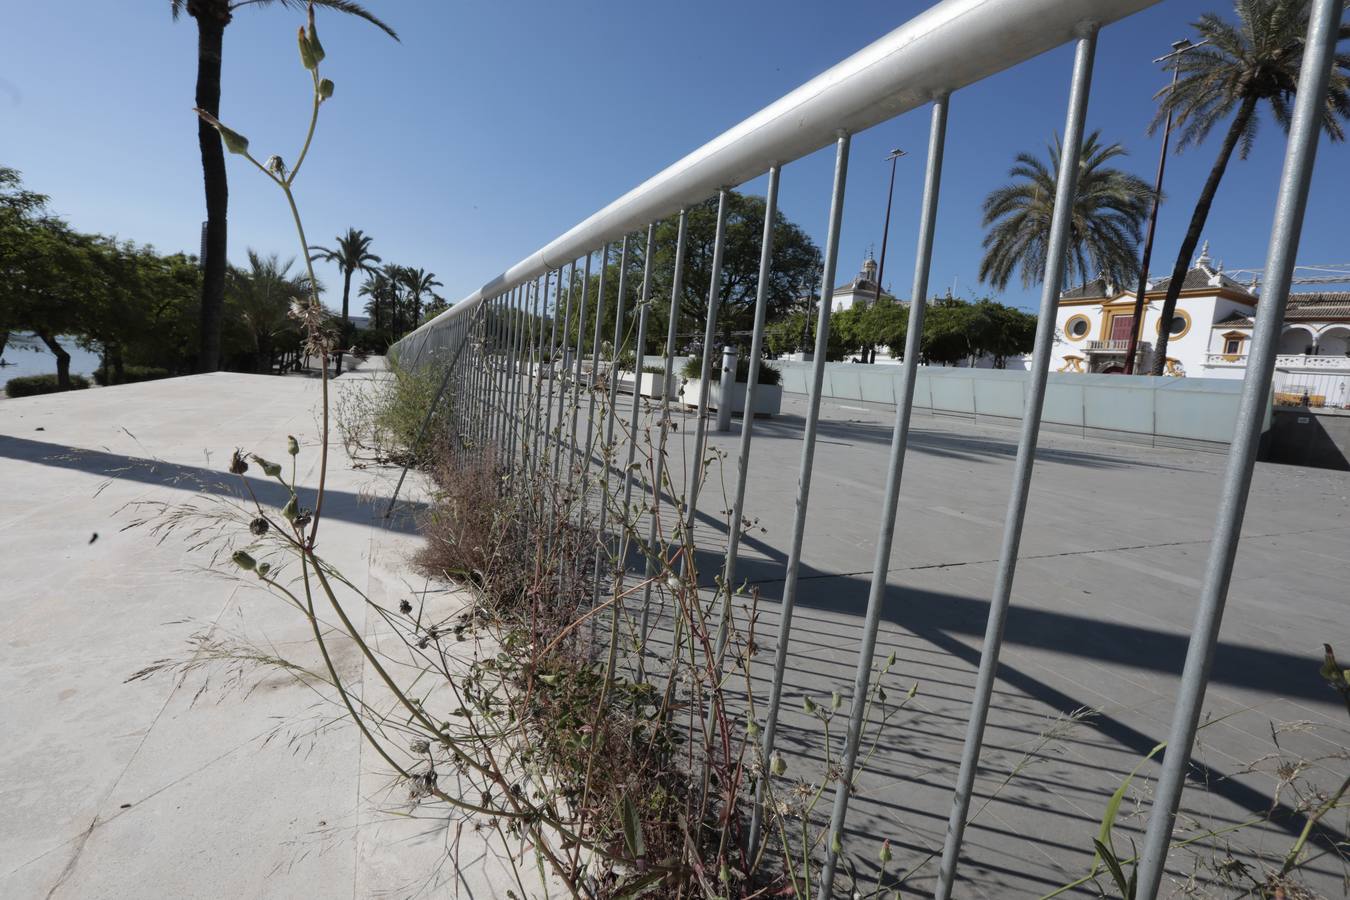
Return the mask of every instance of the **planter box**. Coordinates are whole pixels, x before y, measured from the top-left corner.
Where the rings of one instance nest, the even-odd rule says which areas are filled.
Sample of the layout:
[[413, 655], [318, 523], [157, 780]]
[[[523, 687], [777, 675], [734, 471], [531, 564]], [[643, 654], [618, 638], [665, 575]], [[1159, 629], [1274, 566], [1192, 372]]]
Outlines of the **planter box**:
[[[671, 379], [666, 385], [666, 391], [662, 390], [663, 375], [659, 374], [643, 372], [639, 373], [638, 388], [640, 394], [646, 397], [659, 400], [667, 396], [675, 396], [679, 377], [677, 373], [672, 372]], [[618, 391], [630, 394], [634, 392], [634, 376], [632, 372], [620, 371], [618, 381]]]
[[[782, 386], [760, 384], [756, 388], [753, 415], [757, 417], [771, 417], [781, 413]], [[688, 406], [696, 409], [700, 402], [704, 381], [687, 381], [681, 392], [681, 401]], [[731, 399], [733, 414], [744, 415], [747, 384], [738, 382], [734, 386], [733, 395]], [[707, 404], [709, 410], [719, 409], [723, 401], [720, 382], [713, 382], [710, 387]]]

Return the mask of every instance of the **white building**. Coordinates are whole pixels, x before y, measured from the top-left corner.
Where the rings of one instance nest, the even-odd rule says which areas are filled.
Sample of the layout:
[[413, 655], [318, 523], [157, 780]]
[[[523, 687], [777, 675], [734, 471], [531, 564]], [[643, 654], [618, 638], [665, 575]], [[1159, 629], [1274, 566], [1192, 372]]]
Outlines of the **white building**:
[[[1176, 376], [1239, 378], [1244, 377], [1258, 292], [1223, 273], [1210, 259], [1207, 243], [1185, 278], [1170, 326], [1165, 373]], [[1286, 313], [1275, 382], [1277, 401], [1300, 402], [1305, 394], [1310, 405], [1350, 407], [1350, 293], [1292, 293]], [[1051, 371], [1106, 373], [1122, 372], [1133, 323], [1134, 289], [1111, 285], [1100, 279], [1062, 293], [1057, 316]], [[1161, 324], [1161, 306], [1170, 278], [1148, 281], [1135, 371], [1149, 371]]]
[[877, 282], [878, 272], [877, 262], [869, 251], [857, 276], [851, 280], [834, 288], [832, 303], [832, 312], [840, 312], [851, 308], [855, 305], [868, 306], [875, 302], [878, 297], [894, 301], [895, 297], [881, 288]]

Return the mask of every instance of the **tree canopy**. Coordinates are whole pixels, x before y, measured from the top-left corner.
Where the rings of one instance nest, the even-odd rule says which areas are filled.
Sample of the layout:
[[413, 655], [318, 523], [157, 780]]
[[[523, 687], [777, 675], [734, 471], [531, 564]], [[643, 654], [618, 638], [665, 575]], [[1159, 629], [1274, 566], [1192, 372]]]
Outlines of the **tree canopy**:
[[[729, 191], [717, 332], [723, 341], [749, 346], [755, 308], [766, 201], [763, 197]], [[679, 309], [677, 352], [701, 344], [706, 321], [717, 215], [717, 198], [713, 198], [688, 210], [685, 266]], [[783, 317], [814, 288], [822, 255], [807, 233], [778, 210], [774, 218], [772, 264], [767, 296], [767, 322]], [[672, 218], [657, 224], [653, 244], [653, 273], [646, 353], [663, 351], [667, 329], [679, 219]], [[632, 312], [641, 296], [646, 234], [636, 234], [629, 240], [626, 310]], [[613, 340], [619, 269], [620, 246], [613, 246], [606, 276], [605, 316], [601, 324], [602, 340]], [[587, 348], [593, 336], [595, 300], [599, 285], [599, 266], [594, 262], [587, 300]], [[580, 264], [573, 278], [578, 288], [583, 278], [584, 266]], [[574, 310], [570, 338], [575, 341], [577, 316]]]

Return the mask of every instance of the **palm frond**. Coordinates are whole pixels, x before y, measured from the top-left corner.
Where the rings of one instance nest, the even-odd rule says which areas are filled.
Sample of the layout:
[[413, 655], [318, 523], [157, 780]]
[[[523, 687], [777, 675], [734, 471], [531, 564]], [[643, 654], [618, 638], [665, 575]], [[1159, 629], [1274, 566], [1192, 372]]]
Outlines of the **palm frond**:
[[[379, 28], [396, 41], [401, 41], [395, 30], [361, 5], [351, 0], [312, 0], [315, 6], [329, 9], [363, 19]], [[279, 5], [287, 9], [304, 10], [308, 5], [308, 0], [236, 0], [228, 6], [231, 11], [252, 5]], [[177, 4], [184, 0], [171, 0]]]

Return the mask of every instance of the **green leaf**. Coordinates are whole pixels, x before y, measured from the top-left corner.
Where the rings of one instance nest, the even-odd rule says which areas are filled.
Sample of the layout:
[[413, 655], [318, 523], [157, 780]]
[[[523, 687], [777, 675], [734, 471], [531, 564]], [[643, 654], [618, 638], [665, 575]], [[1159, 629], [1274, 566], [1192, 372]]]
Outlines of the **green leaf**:
[[[1099, 830], [1098, 835], [1094, 842], [1098, 846], [1111, 846], [1113, 828], [1125, 795], [1133, 779], [1144, 765], [1166, 747], [1166, 741], [1157, 745], [1135, 765], [1111, 797], [1107, 805]], [[1090, 873], [1095, 874], [1099, 867], [1101, 859], [1100, 852], [1094, 855]]]
[[1097, 852], [1107, 867], [1112, 877], [1125, 900], [1133, 900], [1133, 896], [1130, 891], [1130, 883], [1126, 878], [1120, 864], [1109, 847], [1094, 839]]
[[646, 855], [646, 850], [641, 823], [636, 809], [629, 795], [625, 793], [621, 801], [621, 814], [625, 843], [635, 860], [643, 860]]

